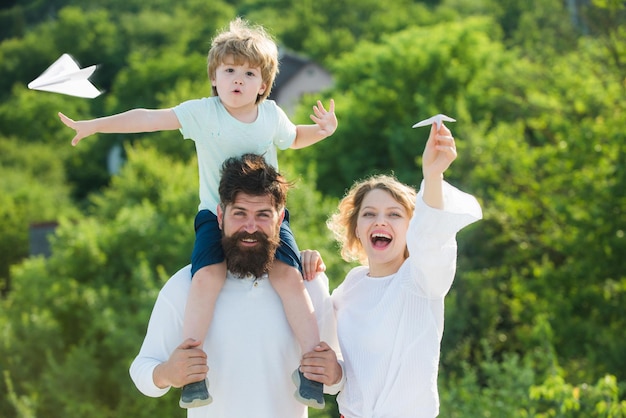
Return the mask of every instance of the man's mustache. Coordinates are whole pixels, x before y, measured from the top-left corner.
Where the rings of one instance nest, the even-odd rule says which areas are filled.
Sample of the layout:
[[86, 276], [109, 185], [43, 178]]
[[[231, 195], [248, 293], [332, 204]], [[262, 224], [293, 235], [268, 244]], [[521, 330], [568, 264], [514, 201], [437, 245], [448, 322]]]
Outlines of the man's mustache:
[[230, 237], [238, 241], [243, 240], [251, 240], [259, 242], [264, 242], [268, 241], [268, 236], [265, 234], [259, 231], [253, 232], [255, 233], [250, 233], [243, 231], [235, 233]]

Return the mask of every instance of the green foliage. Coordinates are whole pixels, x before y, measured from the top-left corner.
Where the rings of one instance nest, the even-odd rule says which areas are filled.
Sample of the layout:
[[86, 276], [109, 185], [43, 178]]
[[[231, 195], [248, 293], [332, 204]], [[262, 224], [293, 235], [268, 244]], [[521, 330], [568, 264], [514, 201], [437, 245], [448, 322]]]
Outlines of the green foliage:
[[[617, 305], [623, 304], [624, 260], [616, 255], [624, 247], [623, 232], [626, 220], [619, 208], [623, 201], [624, 177], [619, 168], [623, 152], [623, 132], [619, 127], [624, 107], [621, 81], [596, 58], [603, 52], [600, 44], [585, 39], [577, 53], [549, 59], [553, 68], [532, 83], [519, 80], [507, 88], [505, 78], [484, 85], [498, 86], [497, 90], [482, 95], [480, 108], [487, 108], [492, 96], [507, 109], [517, 108], [517, 112], [500, 114], [493, 108], [488, 112], [494, 115], [483, 122], [488, 128], [468, 137], [470, 156], [461, 163], [473, 167], [472, 178], [473, 187], [482, 189], [488, 230], [477, 233], [483, 241], [486, 233], [495, 240], [486, 254], [491, 266], [462, 277], [481, 286], [458, 284], [459, 298], [469, 312], [482, 310], [492, 326], [481, 328], [479, 323], [465, 331], [464, 335], [504, 335], [507, 339], [502, 348], [520, 350], [528, 347], [525, 328], [538, 314], [549, 311], [559, 355], [576, 364], [571, 373], [578, 379], [599, 378], [604, 370], [623, 370], [623, 360], [619, 353], [619, 328], [622, 321]], [[523, 61], [514, 65], [518, 73], [539, 74], [540, 66]], [[484, 286], [499, 290], [490, 297]], [[505, 121], [506, 116], [516, 116], [517, 120]], [[491, 72], [490, 79], [500, 77]], [[484, 255], [476, 254], [482, 261]]]
[[[59, 216], [69, 216], [76, 213], [70, 200], [70, 191], [64, 183], [65, 179], [62, 162], [48, 151], [47, 147], [39, 143], [31, 144], [23, 144], [16, 140], [5, 139], [0, 141], [0, 191], [0, 263], [0, 295], [10, 287], [9, 278], [9, 268], [27, 256], [29, 252], [29, 225], [56, 220]], [[49, 202], [56, 202], [52, 206]]]
[[[51, 417], [82, 416], [87, 413], [102, 416], [131, 416], [130, 401], [121, 402], [128, 390], [128, 365], [138, 350], [156, 294], [165, 280], [180, 267], [188, 263], [193, 243], [193, 220], [197, 199], [196, 171], [193, 166], [173, 162], [151, 150], [127, 150], [129, 159], [120, 175], [102, 195], [93, 197], [92, 215], [77, 221], [63, 220], [54, 237], [52, 244], [53, 254], [49, 259], [31, 259], [12, 272], [13, 287], [9, 298], [4, 302], [3, 345], [0, 349], [16, 399], [25, 399], [12, 405], [16, 409], [25, 402], [33, 406], [36, 415]], [[15, 379], [26, 374], [34, 378], [26, 380]], [[29, 350], [17, 349], [24, 344]]]
[[467, 417], [482, 418], [511, 418], [524, 416], [522, 412], [529, 402], [528, 397], [528, 389], [534, 381], [534, 373], [531, 367], [524, 363], [518, 355], [508, 355], [501, 361], [496, 361], [491, 358], [478, 362], [478, 365], [463, 363], [459, 376], [447, 374], [441, 379], [440, 388], [441, 404], [440, 408], [441, 416], [453, 418]]
[[[129, 382], [127, 367], [142, 341], [139, 337], [145, 329], [145, 322], [162, 281], [157, 281], [154, 268], [138, 257], [133, 274], [120, 276], [106, 283], [91, 283], [82, 277], [73, 278], [52, 262], [47, 264], [40, 259], [30, 261], [14, 272], [15, 286], [5, 312], [11, 326], [6, 332], [2, 352], [7, 379], [11, 379], [15, 397], [28, 404], [34, 416], [59, 417], [83, 416], [87, 414], [106, 417], [131, 416], [122, 407], [128, 408], [128, 391]], [[3, 412], [20, 409], [10, 402], [3, 405]], [[131, 393], [136, 402], [144, 402], [139, 394]], [[93, 250], [91, 262], [103, 254]], [[79, 273], [93, 274], [94, 268]], [[97, 226], [86, 223], [84, 227]], [[32, 379], [22, 379], [26, 374]], [[167, 275], [161, 271], [160, 278]], [[30, 350], [21, 350], [22, 345]]]
[[386, 34], [404, 29], [418, 23], [432, 21], [432, 12], [425, 7], [424, 2], [415, 2], [407, 0], [394, 0], [390, 3], [373, 0], [344, 0], [340, 2], [330, 0], [283, 1], [247, 1], [241, 8], [243, 14], [251, 20], [262, 22], [274, 32], [283, 44], [293, 51], [306, 51], [307, 55], [318, 61], [327, 65], [332, 65], [333, 60], [345, 52], [352, 51], [360, 41], [376, 41]]
[[567, 383], [556, 365], [552, 364], [552, 371], [544, 380], [538, 377], [536, 371], [538, 367], [537, 362], [528, 355], [521, 358], [518, 354], [507, 355], [500, 361], [495, 361], [489, 354], [488, 344], [484, 344], [486, 359], [479, 362], [477, 367], [463, 362], [460, 374], [445, 374], [440, 384], [441, 400], [441, 416], [454, 418], [459, 417], [488, 418], [525, 418], [574, 417], [621, 418], [626, 417], [626, 401], [620, 400], [620, 392], [615, 376], [606, 375], [599, 379], [595, 385], [584, 383], [574, 385]]
[[346, 263], [341, 259], [338, 248], [330, 231], [324, 225], [330, 214], [336, 210], [338, 202], [335, 198], [326, 197], [317, 190], [317, 179], [316, 169], [313, 164], [305, 167], [299, 166], [297, 171], [291, 160], [295, 154], [299, 153], [299, 150], [292, 150], [284, 153], [286, 164], [281, 165], [281, 170], [288, 178], [296, 180], [295, 186], [290, 191], [287, 204], [290, 215], [290, 223], [295, 235], [300, 250], [313, 249], [319, 251], [327, 267], [326, 274], [329, 279], [331, 290], [339, 285], [348, 272], [352, 265]]
[[615, 376], [607, 375], [598, 380], [596, 386], [585, 384], [577, 386], [566, 383], [560, 375], [550, 377], [540, 385], [530, 387], [530, 398], [536, 406], [530, 408], [531, 415], [539, 418], [560, 417], [564, 416], [571, 417], [586, 417], [619, 418], [626, 417], [626, 401], [620, 401], [618, 387]]
[[[470, 114], [463, 96], [468, 85], [472, 83], [499, 48], [490, 37], [498, 31], [488, 19], [471, 18], [461, 22], [444, 23], [427, 27], [415, 27], [386, 36], [377, 44], [363, 42], [352, 52], [345, 55], [332, 66], [336, 85], [329, 94], [336, 96], [339, 115], [341, 119], [338, 130], [332, 138], [302, 152], [316, 161], [321, 191], [340, 197], [345, 189], [355, 180], [368, 174], [393, 169], [401, 181], [416, 185], [422, 177], [415, 160], [420, 155], [428, 131], [415, 131], [410, 127], [422, 117], [441, 112], [457, 115]], [[332, 183], [323, 179], [333, 179]]]

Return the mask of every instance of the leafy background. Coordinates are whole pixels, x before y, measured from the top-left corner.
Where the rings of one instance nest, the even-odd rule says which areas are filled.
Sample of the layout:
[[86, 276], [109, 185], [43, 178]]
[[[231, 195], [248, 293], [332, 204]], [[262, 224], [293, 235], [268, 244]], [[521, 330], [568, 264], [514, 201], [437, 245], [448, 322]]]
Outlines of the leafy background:
[[[139, 349], [156, 293], [171, 274], [188, 262], [193, 242], [192, 222], [197, 206], [197, 171], [193, 144], [174, 132], [128, 135], [97, 135], [74, 148], [69, 145], [72, 133], [57, 120], [58, 110], [76, 119], [103, 116], [137, 107], [156, 108], [211, 94], [205, 73], [205, 55], [213, 34], [238, 15], [267, 27], [283, 48], [308, 56], [330, 70], [335, 80], [333, 88], [313, 97], [303, 97], [295, 121], [306, 123], [314, 100], [335, 98], [340, 126], [334, 136], [309, 149], [281, 152], [281, 169], [298, 184], [288, 198], [300, 247], [321, 250], [334, 288], [351, 266], [342, 262], [324, 222], [353, 181], [375, 172], [392, 172], [405, 182], [417, 185], [421, 176], [420, 157], [427, 132], [410, 128], [417, 121], [440, 111], [458, 118], [453, 128], [460, 154], [447, 180], [479, 197], [486, 219], [459, 233], [459, 270], [447, 302], [439, 384], [442, 417], [626, 417], [626, 361], [623, 331], [626, 325], [626, 175], [623, 168], [626, 145], [626, 5], [619, 0], [387, 0], [232, 0], [139, 1], [13, 0], [0, 5], [0, 417], [121, 417], [186, 416], [177, 405], [177, 390], [160, 399], [145, 398], [133, 387], [127, 368]], [[101, 64], [92, 81], [106, 93], [93, 101], [28, 90], [25, 85], [65, 51], [84, 65]], [[51, 220], [58, 222], [50, 257], [29, 256], [28, 225]], [[114, 145], [122, 145], [127, 162], [115, 176], [107, 173], [107, 152]], [[339, 417], [331, 396], [326, 411], [310, 411], [311, 417]]]

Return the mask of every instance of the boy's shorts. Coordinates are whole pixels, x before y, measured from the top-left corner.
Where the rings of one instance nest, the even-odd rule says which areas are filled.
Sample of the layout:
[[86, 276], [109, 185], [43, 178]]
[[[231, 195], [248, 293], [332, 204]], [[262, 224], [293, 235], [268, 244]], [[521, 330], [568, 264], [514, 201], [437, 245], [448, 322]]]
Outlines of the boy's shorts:
[[[221, 243], [222, 233], [218, 225], [217, 216], [212, 212], [208, 210], [200, 210], [195, 218], [194, 225], [196, 236], [191, 262], [191, 271], [192, 277], [200, 269], [206, 266], [223, 262], [225, 258]], [[285, 208], [285, 215], [280, 227], [279, 235], [280, 239], [280, 244], [276, 252], [275, 258], [289, 265], [298, 269], [302, 272], [300, 257], [300, 253], [289, 223], [289, 212]]]

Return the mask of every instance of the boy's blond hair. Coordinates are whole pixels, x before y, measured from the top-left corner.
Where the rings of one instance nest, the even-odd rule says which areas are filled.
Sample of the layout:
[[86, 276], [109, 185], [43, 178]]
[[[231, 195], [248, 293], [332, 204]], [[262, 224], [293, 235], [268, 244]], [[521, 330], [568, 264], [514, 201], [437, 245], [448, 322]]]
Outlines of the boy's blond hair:
[[[252, 67], [260, 68], [263, 81], [267, 86], [263, 94], [259, 95], [256, 100], [257, 104], [269, 96], [276, 76], [278, 72], [278, 48], [272, 37], [268, 34], [262, 26], [253, 26], [239, 17], [229, 23], [229, 29], [221, 31], [213, 40], [207, 58], [207, 71], [209, 80], [213, 80], [218, 66], [224, 62], [227, 57], [232, 57], [236, 65], [247, 63]], [[219, 95], [214, 85], [212, 91], [213, 96]]]

